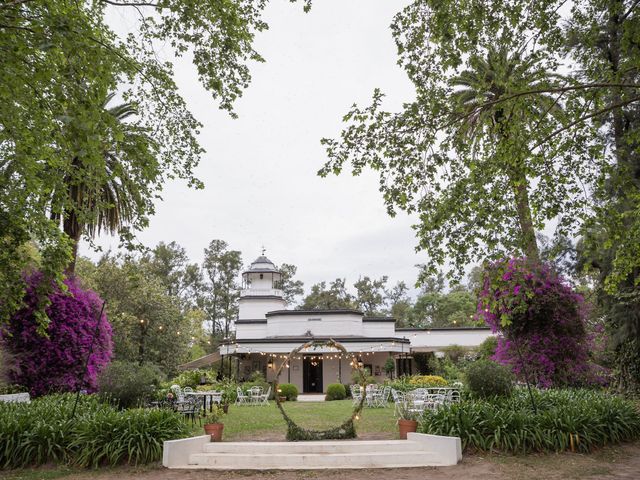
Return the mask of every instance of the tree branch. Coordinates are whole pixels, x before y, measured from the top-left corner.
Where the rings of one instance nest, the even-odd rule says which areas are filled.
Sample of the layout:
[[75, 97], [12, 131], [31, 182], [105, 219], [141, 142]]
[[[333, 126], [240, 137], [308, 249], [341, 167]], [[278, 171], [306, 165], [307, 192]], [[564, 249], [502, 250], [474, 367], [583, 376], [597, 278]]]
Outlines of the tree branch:
[[461, 120], [465, 119], [471, 116], [481, 109], [488, 107], [520, 97], [530, 95], [546, 93], [564, 93], [570, 91], [594, 88], [629, 88], [640, 89], [640, 84], [610, 83], [596, 83], [592, 84], [585, 84], [563, 87], [547, 88], [530, 90], [519, 92], [496, 99], [482, 104], [465, 114], [457, 117], [448, 124], [443, 127], [446, 128]]
[[624, 21], [630, 15], [634, 9], [640, 2], [640, 0], [636, 0], [622, 16], [620, 19], [620, 22]]
[[158, 3], [142, 2], [118, 2], [111, 0], [98, 0], [103, 3], [107, 3], [107, 4], [115, 6], [134, 7], [142, 7], [146, 6], [153, 7], [158, 7], [159, 5]]
[[553, 137], [587, 120], [608, 112], [625, 106], [635, 102], [640, 101], [640, 96], [634, 97], [628, 100], [611, 105], [597, 111], [584, 116], [556, 130], [548, 135], [530, 150], [533, 151], [549, 141]]

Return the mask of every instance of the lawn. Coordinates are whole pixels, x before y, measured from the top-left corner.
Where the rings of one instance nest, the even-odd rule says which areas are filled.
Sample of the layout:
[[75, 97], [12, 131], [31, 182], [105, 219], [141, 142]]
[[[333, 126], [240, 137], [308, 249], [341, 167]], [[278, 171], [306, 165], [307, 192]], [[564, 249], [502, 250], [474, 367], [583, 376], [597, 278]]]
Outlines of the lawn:
[[[285, 440], [286, 425], [274, 402], [270, 402], [270, 406], [230, 406], [228, 414], [223, 416], [222, 421], [224, 425], [224, 441], [249, 440], [265, 440], [270, 441]], [[283, 404], [285, 409], [294, 421], [301, 427], [318, 430], [326, 429], [340, 424], [352, 414], [353, 409], [351, 400], [324, 402], [287, 402]], [[397, 438], [397, 428], [396, 421], [393, 415], [393, 405], [387, 408], [365, 408], [356, 424], [356, 429], [360, 438], [377, 439], [388, 439]], [[194, 429], [194, 436], [204, 433], [202, 427], [196, 422]]]

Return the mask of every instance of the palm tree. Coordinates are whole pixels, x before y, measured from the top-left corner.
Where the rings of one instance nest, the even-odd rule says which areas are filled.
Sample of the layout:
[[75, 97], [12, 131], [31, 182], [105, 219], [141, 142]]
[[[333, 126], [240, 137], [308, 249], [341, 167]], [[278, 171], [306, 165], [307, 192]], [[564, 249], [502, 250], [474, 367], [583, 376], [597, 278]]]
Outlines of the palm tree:
[[109, 116], [108, 120], [115, 122], [118, 127], [119, 135], [104, 133], [103, 144], [102, 163], [99, 167], [87, 166], [80, 155], [73, 158], [71, 171], [64, 176], [62, 183], [63, 207], [61, 214], [52, 209], [52, 219], [58, 222], [62, 221], [62, 229], [72, 242], [72, 259], [66, 270], [67, 275], [74, 274], [79, 242], [83, 234], [92, 238], [104, 231], [114, 234], [122, 231], [123, 227], [134, 222], [145, 211], [149, 201], [146, 185], [149, 179], [155, 179], [159, 173], [157, 161], [154, 155], [154, 143], [143, 129], [124, 121], [137, 114], [135, 106], [130, 102], [108, 107], [115, 94], [111, 93], [105, 98], [102, 107]]
[[[475, 56], [470, 59], [471, 69], [465, 70], [451, 80], [451, 85], [455, 88], [452, 98], [456, 106], [454, 121], [459, 124], [457, 134], [460, 141], [469, 141], [472, 149], [478, 148], [477, 142], [487, 133], [489, 138], [493, 138], [496, 150], [510, 148], [521, 139], [514, 139], [513, 122], [517, 122], [518, 128], [526, 130], [526, 120], [547, 114], [555, 116], [562, 112], [559, 104], [549, 95], [543, 93], [527, 96], [527, 105], [517, 104], [518, 92], [543, 90], [550, 86], [552, 79], [559, 77], [540, 68], [539, 59], [533, 56], [525, 57], [521, 51], [510, 52], [506, 47], [490, 49], [485, 57]], [[521, 237], [521, 247], [528, 258], [535, 261], [539, 260], [539, 253], [529, 198], [529, 180], [527, 176], [526, 158], [526, 144], [511, 150], [521, 153], [512, 157], [500, 167], [507, 178], [514, 200]]]

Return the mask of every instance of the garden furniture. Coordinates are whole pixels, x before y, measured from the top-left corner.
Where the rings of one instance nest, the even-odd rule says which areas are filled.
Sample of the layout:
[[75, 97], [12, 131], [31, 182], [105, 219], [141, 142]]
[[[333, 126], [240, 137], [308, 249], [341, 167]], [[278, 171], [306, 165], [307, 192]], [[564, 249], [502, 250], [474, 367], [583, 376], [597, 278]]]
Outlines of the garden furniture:
[[249, 402], [250, 404], [255, 405], [259, 404], [261, 401], [261, 397], [263, 390], [263, 388], [259, 386], [253, 386], [248, 390]]
[[240, 387], [236, 387], [237, 396], [235, 404], [238, 405], [246, 405], [250, 403], [250, 398], [249, 396], [244, 394], [244, 393]]
[[269, 405], [268, 399], [270, 395], [271, 391], [271, 386], [270, 386], [265, 394], [263, 394], [259, 395], [258, 400], [258, 404], [262, 405], [260, 406]]
[[195, 422], [196, 416], [201, 423], [200, 411], [201, 411], [200, 403], [198, 398], [194, 396], [191, 396], [183, 401], [179, 401], [175, 402], [175, 411], [191, 419], [193, 425]]
[[350, 388], [354, 406], [358, 404], [361, 401], [362, 397], [362, 388], [360, 385], [354, 384], [350, 386]]

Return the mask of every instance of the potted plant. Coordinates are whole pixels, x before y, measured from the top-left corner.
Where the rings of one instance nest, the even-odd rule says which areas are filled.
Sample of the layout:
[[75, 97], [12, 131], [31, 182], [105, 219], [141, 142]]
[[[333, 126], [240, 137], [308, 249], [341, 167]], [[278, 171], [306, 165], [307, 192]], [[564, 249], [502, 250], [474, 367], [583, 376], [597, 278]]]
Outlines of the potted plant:
[[211, 435], [211, 441], [216, 442], [222, 441], [222, 436], [224, 425], [220, 422], [222, 415], [222, 411], [218, 406], [213, 405], [210, 412], [205, 412], [204, 420], [204, 429], [206, 434]]
[[397, 404], [398, 421], [399, 431], [399, 439], [407, 439], [407, 433], [412, 432], [416, 432], [418, 423], [419, 412], [411, 408], [410, 403], [405, 401]]

